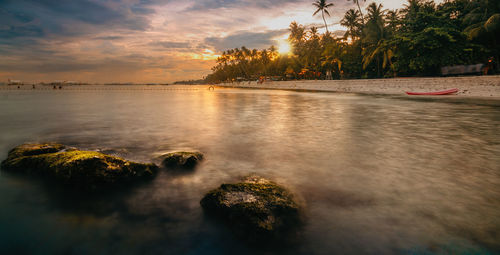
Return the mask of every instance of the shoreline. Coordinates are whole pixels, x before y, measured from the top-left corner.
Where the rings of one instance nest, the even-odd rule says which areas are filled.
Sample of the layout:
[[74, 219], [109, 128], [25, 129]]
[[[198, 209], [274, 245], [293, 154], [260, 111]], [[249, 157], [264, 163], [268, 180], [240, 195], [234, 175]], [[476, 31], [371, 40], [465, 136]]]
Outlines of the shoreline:
[[[217, 84], [216, 87], [225, 88], [267, 89], [278, 90], [285, 90], [307, 92], [324, 92], [347, 93], [398, 96], [406, 98], [425, 98], [484, 99], [498, 101], [500, 102], [500, 75], [492, 75], [488, 76], [467, 76], [457, 77], [405, 78], [371, 79], [331, 80], [305, 80], [283, 81], [267, 81], [261, 84], [254, 81], [248, 82]], [[420, 92], [426, 92], [446, 90], [447, 89], [456, 88], [460, 91], [454, 95], [440, 96], [410, 96], [406, 95], [405, 91]]]

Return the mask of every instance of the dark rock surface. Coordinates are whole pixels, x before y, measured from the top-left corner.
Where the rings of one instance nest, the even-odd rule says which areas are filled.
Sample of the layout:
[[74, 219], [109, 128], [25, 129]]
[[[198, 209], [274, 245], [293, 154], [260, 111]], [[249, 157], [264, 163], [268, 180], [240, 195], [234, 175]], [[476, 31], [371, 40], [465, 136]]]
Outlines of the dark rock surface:
[[157, 166], [153, 164], [146, 164], [133, 162], [120, 158], [93, 151], [83, 151], [67, 147], [61, 144], [51, 143], [43, 144], [24, 144], [16, 147], [9, 152], [8, 158], [1, 163], [2, 170], [18, 173], [24, 173], [48, 177], [55, 179], [63, 183], [78, 187], [92, 189], [113, 184], [129, 183], [129, 182], [154, 176], [157, 170]]
[[255, 176], [251, 176], [244, 179], [242, 182], [233, 184], [223, 184], [218, 188], [207, 193], [200, 203], [207, 213], [225, 221], [237, 234], [241, 235], [249, 241], [265, 242], [277, 240], [283, 238], [298, 228], [301, 222], [300, 210], [299, 205], [295, 202], [291, 193], [284, 188], [275, 183], [260, 177]]
[[162, 164], [167, 167], [193, 168], [194, 167], [203, 159], [203, 154], [199, 152], [171, 152], [173, 153], [169, 153], [165, 154], [160, 157], [162, 160]]

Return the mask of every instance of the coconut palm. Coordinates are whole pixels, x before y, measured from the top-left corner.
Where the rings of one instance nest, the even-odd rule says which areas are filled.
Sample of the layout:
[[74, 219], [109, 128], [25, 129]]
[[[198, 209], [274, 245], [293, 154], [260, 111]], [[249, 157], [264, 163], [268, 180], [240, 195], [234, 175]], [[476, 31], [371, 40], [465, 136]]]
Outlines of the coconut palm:
[[371, 3], [367, 8], [368, 13], [367, 22], [363, 30], [364, 37], [364, 41], [368, 44], [375, 44], [379, 41], [385, 37], [385, 19], [384, 17], [386, 10], [382, 10], [382, 4], [377, 5], [376, 3]]
[[[364, 24], [364, 17], [359, 4], [359, 0], [352, 0], [355, 4], [357, 4], [359, 12], [361, 16], [362, 20], [362, 24]], [[366, 2], [366, 0], [364, 0], [362, 1]], [[349, 1], [351, 0], [349, 0], [347, 0]]]
[[488, 1], [479, 1], [474, 3], [474, 8], [470, 12], [465, 15], [464, 19], [464, 23], [470, 25], [464, 30], [468, 35], [470, 39], [476, 39], [480, 37], [484, 37], [488, 33], [497, 33], [500, 27], [500, 7], [496, 8]]
[[324, 50], [322, 53], [322, 60], [321, 65], [328, 70], [338, 78], [342, 78], [342, 66], [343, 62], [342, 59], [346, 52], [345, 48], [346, 44], [340, 41], [332, 41], [325, 45]]
[[289, 27], [290, 34], [289, 36], [289, 40], [294, 43], [298, 43], [302, 42], [305, 38], [306, 33], [305, 31], [305, 27], [301, 25], [297, 24], [295, 21], [291, 23]]
[[306, 34], [305, 27], [296, 23], [297, 22], [292, 22], [289, 27], [290, 34], [288, 39], [291, 44], [293, 48], [293, 53], [297, 55], [302, 55], [302, 54], [304, 50], [304, 44], [306, 40]]
[[349, 9], [346, 13], [344, 17], [340, 22], [340, 24], [348, 29], [345, 34], [344, 37], [346, 38], [350, 36], [353, 42], [355, 38], [360, 36], [361, 22], [360, 15], [359, 11], [353, 9]]
[[304, 62], [307, 68], [309, 68], [315, 71], [318, 71], [319, 67], [319, 63], [321, 56], [321, 48], [320, 39], [317, 28], [313, 26], [308, 32], [309, 36], [308, 39], [305, 44], [305, 47], [307, 54], [304, 54], [302, 59]]
[[325, 12], [329, 17], [330, 15], [328, 11], [328, 8], [334, 6], [334, 4], [332, 3], [326, 3], [326, 0], [318, 0], [312, 4], [318, 9], [313, 13], [313, 17], [314, 16], [319, 12], [321, 11], [323, 20], [324, 20], [325, 25], [326, 29], [326, 32], [328, 32], [328, 27], [324, 16]]
[[483, 0], [471, 3], [472, 8], [464, 17], [463, 21], [467, 26], [464, 31], [467, 35], [469, 39], [477, 43], [480, 43], [487, 46], [496, 59], [500, 59], [500, 47], [498, 46], [500, 41], [500, 2], [496, 1]]
[[387, 27], [391, 33], [395, 33], [397, 29], [400, 22], [399, 14], [397, 10], [390, 10], [392, 11], [388, 11], [385, 17], [388, 24]]
[[363, 52], [363, 68], [365, 68], [375, 59], [377, 62], [377, 74], [380, 78], [380, 60], [381, 46], [386, 37], [385, 21], [384, 16], [386, 10], [382, 10], [382, 4], [371, 3], [367, 8], [368, 14], [366, 26], [365, 26], [363, 31], [364, 35], [364, 41], [366, 46]]
[[309, 39], [313, 39], [315, 40], [319, 38], [318, 33], [318, 28], [313, 26], [313, 28], [312, 26], [308, 32], [309, 34]]
[[370, 51], [365, 51], [366, 55], [363, 58], [363, 70], [375, 59], [377, 60], [377, 72], [380, 77], [380, 56], [382, 59], [382, 68], [389, 67], [392, 71], [395, 78], [396, 74], [392, 60], [394, 56], [394, 51], [391, 45], [385, 40], [381, 40], [375, 46], [369, 47]]

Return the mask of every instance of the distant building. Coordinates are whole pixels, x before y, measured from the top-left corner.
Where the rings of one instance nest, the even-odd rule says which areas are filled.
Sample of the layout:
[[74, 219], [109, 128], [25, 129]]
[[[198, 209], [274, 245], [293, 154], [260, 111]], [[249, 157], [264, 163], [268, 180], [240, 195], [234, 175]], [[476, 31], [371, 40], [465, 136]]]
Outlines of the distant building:
[[8, 79], [8, 85], [23, 85], [22, 81], [20, 80], [16, 80]]
[[53, 81], [49, 84], [52, 85], [61, 85], [65, 82], [62, 80], [56, 80], [54, 81]]
[[51, 82], [50, 81], [49, 85], [59, 86], [64, 85], [78, 85], [82, 83], [75, 81], [56, 80]]
[[483, 74], [484, 64], [476, 64], [474, 65], [466, 65], [446, 66], [441, 68], [441, 72], [443, 76], [452, 75], [456, 75], [477, 74]]

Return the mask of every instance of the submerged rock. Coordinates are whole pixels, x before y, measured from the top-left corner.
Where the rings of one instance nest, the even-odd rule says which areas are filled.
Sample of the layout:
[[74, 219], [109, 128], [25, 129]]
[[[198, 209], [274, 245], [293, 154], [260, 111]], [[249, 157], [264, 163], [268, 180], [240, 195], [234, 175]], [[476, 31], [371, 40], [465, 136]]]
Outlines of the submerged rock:
[[207, 193], [200, 203], [206, 212], [223, 220], [231, 226], [237, 233], [250, 241], [273, 241], [278, 239], [285, 238], [299, 226], [301, 221], [299, 205], [294, 201], [292, 194], [284, 188], [271, 181], [255, 176], [251, 176], [239, 183], [231, 184], [223, 184], [218, 188]]
[[1, 168], [6, 171], [39, 175], [43, 176], [52, 177], [64, 183], [73, 185], [77, 187], [89, 188], [91, 189], [112, 184], [118, 184], [144, 178], [151, 177], [156, 173], [157, 166], [153, 164], [146, 164], [133, 162], [120, 158], [93, 151], [83, 151], [67, 147], [61, 144], [51, 143], [43, 144], [25, 144], [16, 147], [9, 152], [8, 158], [1, 163]]
[[192, 168], [197, 165], [199, 161], [203, 160], [203, 154], [199, 152], [172, 152], [161, 156], [163, 165], [169, 167], [173, 167]]
[[116, 156], [121, 157], [128, 155], [130, 155], [130, 153], [127, 149], [121, 148], [117, 149], [111, 148], [100, 148], [95, 151], [97, 151], [104, 154]]

